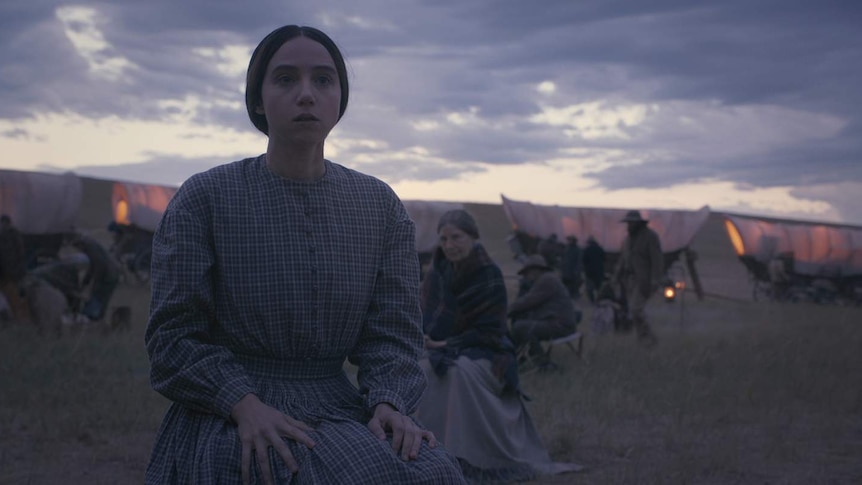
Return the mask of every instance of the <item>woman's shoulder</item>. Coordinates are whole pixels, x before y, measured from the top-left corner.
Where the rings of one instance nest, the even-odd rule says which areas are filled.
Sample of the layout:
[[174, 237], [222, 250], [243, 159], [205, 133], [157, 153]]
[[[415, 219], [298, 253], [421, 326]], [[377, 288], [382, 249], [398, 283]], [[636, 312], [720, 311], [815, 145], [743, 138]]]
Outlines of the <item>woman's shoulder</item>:
[[491, 258], [482, 244], [477, 243], [474, 249], [475, 257], [477, 261], [477, 272], [490, 276], [502, 278], [502, 271], [498, 264]]
[[219, 185], [225, 182], [234, 182], [239, 181], [248, 170], [253, 168], [253, 165], [258, 162], [260, 157], [252, 157], [215, 166], [205, 171], [197, 173], [189, 178], [183, 185], [188, 185], [191, 187], [198, 187]]
[[341, 183], [356, 187], [360, 187], [366, 190], [371, 190], [383, 194], [395, 196], [394, 190], [385, 182], [378, 178], [373, 176], [328, 160], [328, 166], [333, 172], [333, 179]]
[[409, 219], [406, 209], [395, 191], [385, 182], [373, 176], [327, 160], [329, 170], [333, 171], [331, 179], [335, 181], [344, 200], [359, 207], [369, 208], [374, 207], [387, 213], [396, 220], [404, 220]]
[[171, 201], [172, 206], [192, 207], [211, 202], [211, 194], [216, 193], [226, 187], [240, 182], [245, 174], [259, 158], [248, 158], [219, 165], [193, 175], [183, 182]]

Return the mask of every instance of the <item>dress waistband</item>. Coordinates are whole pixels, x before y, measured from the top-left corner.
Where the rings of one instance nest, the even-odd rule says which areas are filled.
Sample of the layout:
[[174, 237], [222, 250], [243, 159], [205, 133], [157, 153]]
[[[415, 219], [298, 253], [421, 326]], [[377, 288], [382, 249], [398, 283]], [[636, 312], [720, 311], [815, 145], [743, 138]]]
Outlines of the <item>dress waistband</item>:
[[340, 375], [343, 371], [344, 359], [288, 359], [237, 354], [236, 358], [250, 376], [258, 378], [295, 380], [328, 378]]

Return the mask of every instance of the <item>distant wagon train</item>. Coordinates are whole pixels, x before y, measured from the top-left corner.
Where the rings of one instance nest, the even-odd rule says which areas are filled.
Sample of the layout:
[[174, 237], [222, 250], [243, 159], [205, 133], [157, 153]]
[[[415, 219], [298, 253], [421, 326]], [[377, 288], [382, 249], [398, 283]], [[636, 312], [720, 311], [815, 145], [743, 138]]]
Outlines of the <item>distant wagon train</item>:
[[[628, 209], [573, 207], [534, 204], [524, 201], [517, 201], [501, 196], [503, 209], [511, 224], [514, 234], [510, 240], [513, 251], [534, 251], [536, 241], [556, 235], [562, 240], [569, 236], [575, 236], [581, 242], [591, 237], [606, 251], [606, 269], [614, 268], [628, 230], [620, 221], [625, 215]], [[695, 236], [709, 218], [710, 208], [705, 206], [696, 211], [682, 210], [640, 210], [643, 217], [649, 220], [649, 227], [658, 234], [664, 256], [665, 270], [669, 271], [682, 255], [694, 284], [694, 288], [700, 297], [703, 293], [694, 264], [695, 257], [689, 248]]]
[[7, 217], [20, 236], [11, 237], [21, 242], [10, 242], [9, 247], [4, 243], [0, 258], [0, 264], [3, 268], [2, 300], [11, 312], [11, 319], [32, 320], [40, 330], [60, 331], [61, 317], [66, 308], [77, 306], [78, 298], [77, 263], [61, 264], [59, 259], [64, 240], [64, 235], [73, 229], [82, 200], [82, 185], [80, 179], [72, 173], [53, 174], [6, 170], [0, 170], [0, 213]]

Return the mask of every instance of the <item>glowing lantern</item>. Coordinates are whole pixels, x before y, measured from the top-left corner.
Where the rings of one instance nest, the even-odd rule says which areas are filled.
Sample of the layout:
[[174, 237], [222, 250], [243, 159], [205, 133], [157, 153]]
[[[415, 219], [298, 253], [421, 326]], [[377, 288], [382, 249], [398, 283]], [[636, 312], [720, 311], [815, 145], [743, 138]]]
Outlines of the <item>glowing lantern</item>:
[[666, 285], [663, 292], [664, 296], [666, 302], [673, 302], [676, 296], [676, 290], [675, 285], [671, 284], [670, 285]]

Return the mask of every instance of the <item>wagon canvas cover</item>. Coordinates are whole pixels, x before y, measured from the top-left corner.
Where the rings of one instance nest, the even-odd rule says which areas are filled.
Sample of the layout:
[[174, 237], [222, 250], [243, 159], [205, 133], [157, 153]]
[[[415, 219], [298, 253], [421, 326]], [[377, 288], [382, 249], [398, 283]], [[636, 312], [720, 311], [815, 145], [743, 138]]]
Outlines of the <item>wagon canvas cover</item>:
[[114, 182], [112, 197], [112, 204], [115, 222], [119, 224], [133, 225], [148, 231], [154, 232], [169, 202], [176, 192], [177, 188], [165, 186], [124, 182]]
[[73, 172], [57, 174], [8, 170], [0, 170], [0, 213], [10, 216], [14, 225], [23, 233], [37, 235], [56, 234], [70, 230], [74, 226], [82, 200], [82, 182]]
[[862, 228], [858, 227], [821, 224], [798, 221], [778, 221], [738, 215], [725, 215], [725, 227], [736, 251], [739, 256], [749, 256], [763, 264], [782, 253], [793, 253], [794, 272], [801, 275], [812, 276], [845, 277], [862, 275]]
[[[541, 205], [523, 201], [517, 201], [501, 196], [503, 208], [513, 228], [535, 237], [546, 238], [555, 233], [562, 240], [571, 235], [576, 236], [582, 245], [590, 235], [608, 252], [615, 253], [620, 251], [627, 232], [627, 225], [619, 221], [626, 215], [627, 209], [570, 207], [564, 207], [556, 205]], [[664, 253], [672, 253], [688, 247], [697, 233], [707, 220], [710, 210], [707, 205], [696, 211], [647, 209], [640, 211], [642, 216], [649, 221], [649, 227], [657, 233]]]

